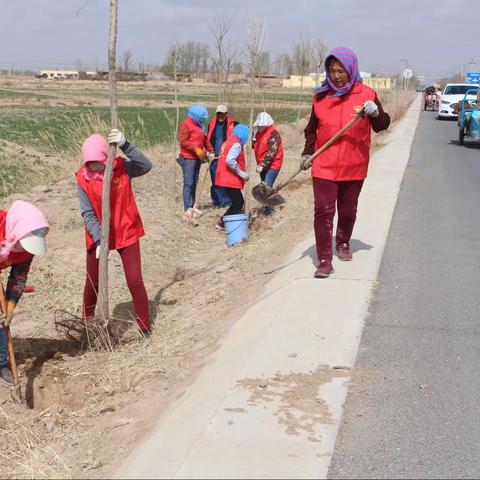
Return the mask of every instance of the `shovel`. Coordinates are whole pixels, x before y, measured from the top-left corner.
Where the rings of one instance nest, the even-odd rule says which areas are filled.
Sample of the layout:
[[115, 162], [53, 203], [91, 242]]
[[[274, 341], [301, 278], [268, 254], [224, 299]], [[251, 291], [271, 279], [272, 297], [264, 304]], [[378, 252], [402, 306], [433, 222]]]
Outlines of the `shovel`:
[[[13, 400], [17, 403], [22, 403], [22, 396], [21, 389], [19, 381], [17, 368], [14, 351], [13, 343], [11, 333], [9, 327], [0, 327], [0, 328], [4, 328], [6, 336], [8, 352], [11, 368], [14, 384], [15, 395], [13, 396]], [[7, 305], [3, 286], [3, 282], [0, 273], [0, 281], [1, 285], [0, 292], [0, 306], [2, 314], [7, 314]]]
[[[253, 196], [258, 202], [268, 206], [277, 206], [286, 203], [286, 199], [281, 195], [278, 192], [286, 186], [303, 170], [300, 167], [296, 172], [289, 177], [286, 181], [274, 188], [269, 187], [263, 182], [253, 187], [252, 192]], [[340, 130], [306, 160], [306, 162], [311, 162], [316, 157], [330, 147], [339, 137], [356, 123], [359, 119], [364, 116], [363, 108], [360, 112], [356, 113], [354, 117]]]

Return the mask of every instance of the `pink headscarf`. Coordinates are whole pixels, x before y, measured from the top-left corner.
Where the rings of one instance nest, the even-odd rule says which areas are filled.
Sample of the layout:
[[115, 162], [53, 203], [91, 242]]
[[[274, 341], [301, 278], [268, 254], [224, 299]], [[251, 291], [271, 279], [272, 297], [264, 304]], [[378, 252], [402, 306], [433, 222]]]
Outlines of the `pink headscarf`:
[[83, 177], [87, 180], [103, 180], [104, 171], [93, 171], [88, 166], [88, 162], [96, 161], [106, 164], [108, 160], [108, 144], [104, 137], [101, 134], [97, 133], [88, 137], [84, 142], [82, 146], [83, 167]]
[[5, 240], [1, 243], [0, 256], [0, 262], [5, 261], [13, 250], [18, 241], [35, 230], [42, 228], [49, 228], [48, 222], [42, 211], [34, 205], [24, 201], [16, 200], [11, 206], [7, 213], [6, 220], [6, 233]]

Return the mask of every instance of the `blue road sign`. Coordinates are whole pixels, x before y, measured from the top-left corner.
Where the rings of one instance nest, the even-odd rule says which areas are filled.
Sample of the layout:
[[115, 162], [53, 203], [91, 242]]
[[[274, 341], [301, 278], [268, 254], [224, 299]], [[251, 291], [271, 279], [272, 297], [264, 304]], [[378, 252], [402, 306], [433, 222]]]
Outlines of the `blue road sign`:
[[466, 80], [467, 83], [472, 84], [480, 84], [480, 72], [466, 72], [465, 76]]

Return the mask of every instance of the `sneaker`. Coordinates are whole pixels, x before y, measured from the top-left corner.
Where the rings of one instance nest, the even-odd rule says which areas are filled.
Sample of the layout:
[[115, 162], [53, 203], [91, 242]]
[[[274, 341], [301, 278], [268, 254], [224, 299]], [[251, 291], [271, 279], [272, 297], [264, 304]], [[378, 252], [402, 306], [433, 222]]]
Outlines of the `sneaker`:
[[316, 278], [325, 278], [329, 277], [330, 274], [334, 272], [331, 261], [325, 259], [321, 259], [323, 260], [320, 260], [319, 264], [314, 274], [315, 279]]
[[6, 366], [0, 368], [0, 379], [5, 385], [9, 386], [9, 387], [14, 385], [13, 376], [10, 368]]
[[352, 259], [352, 255], [349, 244], [347, 243], [342, 243], [337, 245], [337, 251], [339, 260], [344, 261], [351, 261]]

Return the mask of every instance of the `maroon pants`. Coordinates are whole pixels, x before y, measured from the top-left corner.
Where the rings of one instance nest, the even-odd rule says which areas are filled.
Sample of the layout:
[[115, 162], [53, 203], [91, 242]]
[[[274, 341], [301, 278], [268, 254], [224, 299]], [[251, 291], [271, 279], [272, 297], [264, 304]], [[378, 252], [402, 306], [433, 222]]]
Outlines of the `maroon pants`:
[[[148, 309], [148, 299], [142, 276], [141, 267], [140, 245], [138, 241], [136, 243], [127, 247], [118, 250], [122, 260], [128, 287], [131, 293], [135, 310], [137, 317], [137, 323], [141, 331], [144, 331], [150, 328], [150, 323]], [[86, 268], [87, 272], [83, 298], [83, 305], [84, 317], [88, 319], [94, 316], [97, 301], [99, 266], [99, 260], [95, 258], [95, 249], [87, 251], [86, 262]]]
[[351, 238], [352, 233], [356, 218], [358, 199], [360, 193], [363, 185], [363, 180], [353, 181], [336, 181], [326, 180], [313, 177], [314, 204], [314, 227], [318, 260], [332, 260], [332, 238], [333, 224], [336, 206], [337, 204], [338, 212], [338, 217], [336, 237], [336, 244], [349, 243]]

